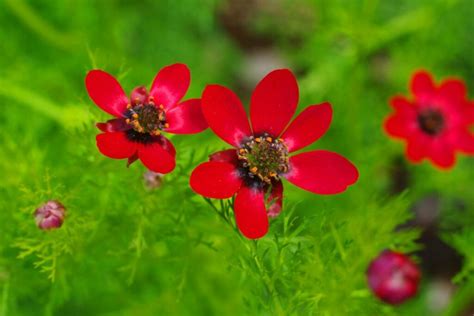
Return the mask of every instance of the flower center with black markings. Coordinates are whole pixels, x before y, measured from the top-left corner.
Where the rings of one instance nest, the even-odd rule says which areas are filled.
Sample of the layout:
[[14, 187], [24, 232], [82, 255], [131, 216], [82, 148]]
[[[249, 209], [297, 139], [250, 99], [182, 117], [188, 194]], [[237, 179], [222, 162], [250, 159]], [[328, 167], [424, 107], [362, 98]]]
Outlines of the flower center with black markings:
[[275, 139], [267, 134], [256, 137], [252, 136], [247, 139], [238, 150], [238, 157], [240, 166], [245, 178], [249, 180], [255, 180], [269, 184], [271, 184], [272, 180], [278, 180], [280, 175], [281, 174], [287, 172], [289, 167], [289, 156], [287, 147], [281, 139]]
[[432, 136], [437, 135], [442, 131], [445, 125], [445, 121], [443, 116], [441, 112], [437, 110], [429, 109], [421, 112], [418, 116], [418, 123], [422, 131]]

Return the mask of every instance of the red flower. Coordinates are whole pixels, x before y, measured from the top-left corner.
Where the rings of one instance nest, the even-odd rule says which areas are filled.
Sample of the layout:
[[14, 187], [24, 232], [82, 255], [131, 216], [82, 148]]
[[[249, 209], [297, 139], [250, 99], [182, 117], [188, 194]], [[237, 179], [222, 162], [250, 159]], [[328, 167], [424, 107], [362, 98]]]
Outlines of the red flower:
[[375, 259], [371, 262], [367, 272], [368, 284], [378, 298], [390, 304], [399, 304], [414, 296], [417, 292], [420, 279], [420, 273], [418, 267], [404, 254], [391, 251], [384, 251]]
[[230, 90], [222, 86], [214, 85], [207, 86], [202, 97], [204, 115], [211, 129], [222, 139], [235, 148], [211, 154], [210, 161], [198, 166], [191, 175], [190, 184], [195, 192], [209, 198], [225, 199], [236, 195], [234, 207], [236, 222], [242, 233], [249, 238], [260, 238], [268, 232], [268, 216], [275, 216], [281, 211], [283, 194], [282, 177], [294, 184], [313, 193], [324, 194], [333, 194], [342, 192], [358, 179], [358, 171], [347, 159], [335, 153], [322, 150], [312, 151], [290, 156], [290, 154], [309, 145], [321, 137], [329, 127], [333, 115], [330, 103], [309, 106], [288, 125], [296, 110], [299, 94], [296, 79], [289, 70], [275, 70], [266, 76], [257, 86], [251, 97], [250, 106], [251, 129], [243, 106], [236, 95]]
[[408, 160], [417, 163], [428, 157], [437, 167], [448, 169], [455, 164], [455, 152], [459, 151], [470, 155], [474, 154], [474, 134], [469, 130], [474, 121], [474, 103], [467, 99], [466, 87], [462, 81], [455, 79], [444, 80], [438, 88], [434, 83], [430, 74], [422, 70], [414, 74], [411, 83], [411, 90], [414, 96], [413, 101], [401, 96], [396, 96], [390, 100], [395, 113], [388, 117], [384, 126], [387, 133], [393, 137], [403, 139], [407, 142], [406, 153]]
[[88, 93], [92, 100], [103, 110], [117, 118], [101, 123], [96, 126], [103, 132], [96, 137], [97, 145], [100, 152], [109, 158], [122, 159], [128, 158], [128, 165], [139, 159], [150, 170], [164, 174], [172, 171], [175, 167], [175, 149], [171, 142], [162, 135], [163, 131], [176, 134], [191, 134], [200, 132], [207, 128], [207, 124], [201, 112], [201, 99], [191, 99], [181, 102], [180, 101], [186, 93], [190, 83], [190, 72], [185, 64], [173, 64], [160, 70], [156, 76], [151, 87], [149, 94], [144, 86], [134, 88], [129, 99], [117, 80], [109, 74], [101, 70], [92, 70], [87, 74], [85, 82]]

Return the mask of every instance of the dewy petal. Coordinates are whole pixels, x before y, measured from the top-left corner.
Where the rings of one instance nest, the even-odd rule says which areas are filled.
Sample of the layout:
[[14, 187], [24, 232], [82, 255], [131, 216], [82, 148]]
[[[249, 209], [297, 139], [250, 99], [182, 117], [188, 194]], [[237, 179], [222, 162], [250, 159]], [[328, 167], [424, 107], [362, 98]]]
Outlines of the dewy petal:
[[238, 175], [237, 171], [234, 165], [224, 162], [214, 162], [212, 161], [203, 163], [197, 166], [193, 171], [190, 178], [190, 186], [195, 192], [205, 197], [210, 198], [224, 199], [232, 197], [239, 189], [242, 183], [241, 179]]
[[177, 63], [172, 65], [167, 66], [161, 69], [156, 76], [152, 84], [150, 95], [154, 97], [155, 104], [160, 105], [162, 104], [166, 110], [169, 110], [178, 104], [179, 101], [183, 98], [187, 91], [190, 83], [190, 72], [187, 66], [184, 64]]
[[290, 157], [289, 163], [290, 165], [290, 170], [285, 176], [290, 182], [297, 186], [314, 193], [321, 194], [335, 194], [345, 191], [348, 186], [355, 183], [358, 178], [358, 171], [354, 165], [348, 160], [339, 154], [322, 150], [317, 150], [303, 153]]
[[238, 159], [237, 150], [235, 149], [226, 149], [228, 150], [223, 150], [212, 154], [208, 157], [210, 161], [221, 162], [226, 162], [231, 163], [235, 165], [238, 163]]
[[251, 135], [251, 132], [245, 111], [238, 97], [229, 89], [219, 85], [208, 85], [205, 89], [202, 96], [202, 111], [210, 127], [214, 132], [218, 136], [229, 144], [237, 147], [240, 146], [242, 139]]
[[103, 132], [117, 132], [129, 130], [131, 128], [130, 125], [125, 122], [125, 119], [113, 119], [103, 123], [97, 123], [96, 126], [99, 129]]
[[415, 107], [405, 98], [401, 96], [397, 96], [391, 99], [390, 103], [395, 110], [395, 113], [390, 116], [385, 120], [384, 124], [384, 128], [386, 132], [390, 135], [394, 137], [402, 138], [406, 138], [414, 133], [418, 129], [417, 114]]
[[141, 161], [149, 170], [160, 173], [164, 174], [169, 173], [174, 170], [176, 162], [175, 161], [175, 157], [158, 142], [154, 142], [152, 143], [139, 146], [138, 155]]
[[170, 110], [166, 114], [166, 119], [169, 124], [169, 128], [166, 129], [167, 132], [178, 134], [193, 134], [198, 133], [206, 129], [208, 125], [202, 113], [201, 104], [201, 99], [191, 99], [186, 101], [185, 101]]
[[255, 188], [251, 188], [245, 185], [242, 185], [236, 196], [234, 206], [234, 210], [237, 226], [244, 236], [250, 239], [257, 239], [263, 237], [268, 231], [269, 223], [264, 201], [264, 191]]
[[422, 103], [425, 101], [430, 99], [435, 92], [435, 88], [433, 80], [431, 74], [423, 70], [415, 73], [413, 76], [410, 84], [411, 90], [417, 99]]
[[259, 82], [254, 91], [251, 98], [250, 109], [250, 117], [254, 134], [260, 134], [266, 132], [275, 137], [279, 136], [293, 116], [297, 106], [299, 95], [297, 82], [292, 72], [287, 69], [280, 69], [271, 72]]
[[111, 158], [118, 159], [123, 159], [128, 158], [133, 155], [137, 151], [137, 147], [136, 143], [129, 141], [126, 136], [124, 132], [115, 132], [111, 133], [104, 133], [96, 135], [96, 140], [97, 146], [100, 152], [104, 155]]
[[101, 70], [93, 70], [88, 72], [85, 80], [86, 88], [90, 97], [101, 109], [110, 114], [117, 117], [123, 117], [127, 105], [129, 100], [117, 80], [109, 74]]
[[267, 202], [270, 205], [267, 210], [268, 216], [273, 217], [275, 217], [279, 215], [282, 209], [283, 197], [283, 186], [281, 181], [276, 182], [278, 183], [272, 184], [272, 189], [268, 198]]
[[326, 132], [330, 125], [332, 117], [332, 109], [330, 103], [327, 102], [322, 104], [309, 106], [296, 117], [281, 137], [284, 141], [290, 153], [291, 152], [298, 150], [307, 146], [319, 139]]

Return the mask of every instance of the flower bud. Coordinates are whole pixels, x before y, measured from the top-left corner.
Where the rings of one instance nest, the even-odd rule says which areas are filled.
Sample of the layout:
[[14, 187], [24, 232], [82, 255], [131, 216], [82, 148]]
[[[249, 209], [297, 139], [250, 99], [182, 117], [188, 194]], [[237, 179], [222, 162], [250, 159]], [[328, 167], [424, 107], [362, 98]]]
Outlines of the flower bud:
[[44, 230], [56, 229], [61, 227], [63, 223], [65, 215], [65, 207], [59, 202], [54, 200], [50, 200], [40, 207], [36, 209], [34, 214], [37, 226], [41, 229]]
[[419, 269], [413, 261], [409, 257], [404, 254], [387, 250], [383, 252], [375, 259], [371, 263], [367, 271], [367, 276], [369, 285], [375, 295], [383, 301], [390, 304], [397, 305], [414, 296], [417, 292], [420, 279], [420, 273]]
[[148, 170], [143, 175], [145, 187], [151, 190], [159, 188], [163, 183], [164, 174], [159, 173]]

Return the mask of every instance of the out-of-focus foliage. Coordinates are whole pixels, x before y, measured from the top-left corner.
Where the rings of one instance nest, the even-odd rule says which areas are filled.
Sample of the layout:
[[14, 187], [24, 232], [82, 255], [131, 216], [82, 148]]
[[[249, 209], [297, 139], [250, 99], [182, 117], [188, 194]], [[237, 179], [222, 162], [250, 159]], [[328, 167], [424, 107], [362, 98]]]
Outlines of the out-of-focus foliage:
[[[101, 68], [117, 76], [126, 91], [143, 84], [149, 85], [159, 68], [178, 61], [189, 65], [193, 77], [187, 97], [199, 97], [206, 83], [219, 83], [234, 88], [244, 101], [249, 99], [248, 92], [239, 89], [248, 52], [224, 26], [226, 2], [214, 0], [194, 1], [45, 1], [7, 0], [0, 2], [0, 249], [0, 316], [13, 315], [432, 315], [458, 315], [473, 298], [474, 195], [472, 191], [473, 160], [462, 156], [453, 170], [443, 173], [426, 163], [412, 167], [401, 158], [404, 146], [385, 137], [380, 124], [389, 111], [387, 100], [392, 94], [407, 93], [407, 81], [417, 68], [427, 68], [439, 78], [453, 74], [464, 79], [472, 92], [474, 88], [474, 6], [472, 0], [366, 1], [333, 0], [307, 1], [251, 1], [245, 12], [249, 31], [281, 56], [288, 66], [296, 71], [300, 86], [299, 112], [309, 104], [331, 101], [335, 113], [329, 133], [311, 147], [337, 151], [352, 160], [359, 168], [361, 179], [343, 195], [315, 196], [286, 184], [284, 212], [272, 222], [270, 235], [258, 241], [249, 241], [237, 234], [226, 203], [213, 202], [214, 209], [189, 189], [188, 180], [192, 168], [213, 151], [227, 147], [210, 132], [189, 136], [176, 136], [172, 139], [178, 151], [178, 167], [157, 190], [148, 190], [143, 184], [144, 167], [137, 163], [126, 169], [125, 162], [104, 158], [95, 147], [95, 122], [108, 118], [87, 97], [83, 81], [88, 69]], [[425, 274], [420, 295], [401, 307], [390, 307], [376, 300], [366, 288], [365, 272], [368, 262], [386, 247], [410, 253], [422, 247], [416, 241], [421, 229], [396, 229], [410, 218], [413, 204], [431, 193], [439, 197], [442, 238], [463, 256], [463, 268], [453, 280], [458, 287], [451, 304], [439, 311], [433, 310], [429, 298], [430, 273]], [[67, 218], [61, 230], [45, 232], [36, 228], [33, 215], [35, 208], [50, 199], [59, 199], [67, 208]]]

